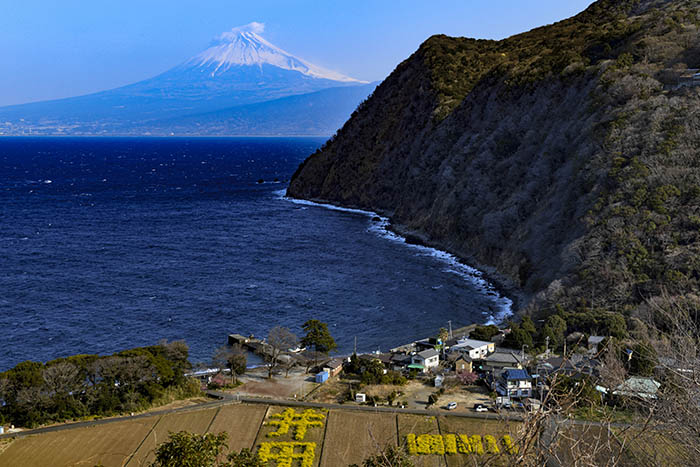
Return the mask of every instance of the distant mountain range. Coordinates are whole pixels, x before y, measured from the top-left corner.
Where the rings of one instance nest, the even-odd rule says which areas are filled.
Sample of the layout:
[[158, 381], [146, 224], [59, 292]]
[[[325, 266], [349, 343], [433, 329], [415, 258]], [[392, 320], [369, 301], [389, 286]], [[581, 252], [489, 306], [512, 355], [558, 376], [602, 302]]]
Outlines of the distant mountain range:
[[0, 135], [321, 135], [332, 134], [346, 120], [361, 101], [369, 95], [376, 86], [314, 65], [275, 46], [260, 36], [264, 27], [257, 22], [221, 34], [208, 49], [177, 66], [155, 77], [119, 88], [77, 97], [4, 107], [0, 107]]

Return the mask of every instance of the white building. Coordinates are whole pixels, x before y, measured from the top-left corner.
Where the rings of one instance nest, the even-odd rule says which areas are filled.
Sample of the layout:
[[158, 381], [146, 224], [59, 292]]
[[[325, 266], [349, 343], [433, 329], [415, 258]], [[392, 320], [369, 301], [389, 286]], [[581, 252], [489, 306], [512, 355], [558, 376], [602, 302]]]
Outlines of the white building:
[[460, 338], [456, 344], [450, 347], [450, 351], [459, 351], [465, 353], [473, 360], [479, 360], [484, 358], [495, 351], [495, 343], [465, 338]]
[[412, 364], [417, 365], [421, 365], [424, 372], [428, 371], [432, 368], [439, 366], [439, 353], [434, 349], [427, 349], [412, 356]]

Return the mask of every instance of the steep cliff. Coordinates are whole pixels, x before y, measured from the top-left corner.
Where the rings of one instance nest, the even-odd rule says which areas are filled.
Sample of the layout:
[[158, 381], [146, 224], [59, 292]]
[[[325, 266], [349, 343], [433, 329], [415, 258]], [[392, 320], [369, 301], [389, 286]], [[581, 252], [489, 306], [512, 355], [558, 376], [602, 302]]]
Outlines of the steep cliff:
[[389, 213], [395, 226], [424, 236], [427, 240], [507, 278], [530, 298], [529, 304], [543, 308], [555, 304], [579, 304], [629, 312], [651, 296], [684, 294], [697, 290], [700, 280], [700, 88], [683, 76], [700, 67], [700, 4], [690, 0], [599, 0], [578, 16], [500, 41], [490, 41], [433, 36], [394, 71], [356, 111], [339, 132], [300, 166], [291, 183], [287, 195]]

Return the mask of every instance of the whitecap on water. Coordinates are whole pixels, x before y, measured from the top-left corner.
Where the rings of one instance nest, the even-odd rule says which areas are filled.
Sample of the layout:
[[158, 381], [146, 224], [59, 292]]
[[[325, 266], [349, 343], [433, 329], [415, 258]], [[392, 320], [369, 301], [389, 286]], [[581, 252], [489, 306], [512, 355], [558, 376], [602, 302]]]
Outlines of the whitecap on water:
[[512, 300], [498, 293], [493, 285], [484, 279], [482, 272], [462, 262], [453, 254], [430, 247], [407, 243], [405, 238], [388, 229], [389, 219], [374, 212], [337, 206], [330, 204], [297, 199], [286, 197], [286, 190], [281, 190], [273, 192], [281, 199], [303, 206], [313, 206], [338, 211], [364, 215], [373, 219], [368, 231], [386, 239], [397, 242], [426, 256], [431, 256], [439, 261], [447, 263], [448, 267], [445, 271], [457, 275], [473, 284], [480, 292], [493, 297], [498, 313], [484, 313], [490, 316], [485, 324], [493, 324], [504, 321], [508, 316], [512, 315]]

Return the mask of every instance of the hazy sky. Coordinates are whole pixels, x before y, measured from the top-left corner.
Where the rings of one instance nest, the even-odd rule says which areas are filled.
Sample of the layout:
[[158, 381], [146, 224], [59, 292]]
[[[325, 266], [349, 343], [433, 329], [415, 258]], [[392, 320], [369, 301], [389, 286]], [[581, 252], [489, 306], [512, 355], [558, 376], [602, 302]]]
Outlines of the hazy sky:
[[116, 87], [156, 75], [182, 62], [206, 48], [214, 37], [233, 27], [256, 21], [266, 24], [264, 37], [274, 44], [313, 63], [361, 79], [371, 81], [383, 79], [432, 34], [498, 39], [572, 16], [591, 4], [592, 0], [250, 0], [1, 0], [0, 8], [0, 105], [5, 105], [77, 95]]

